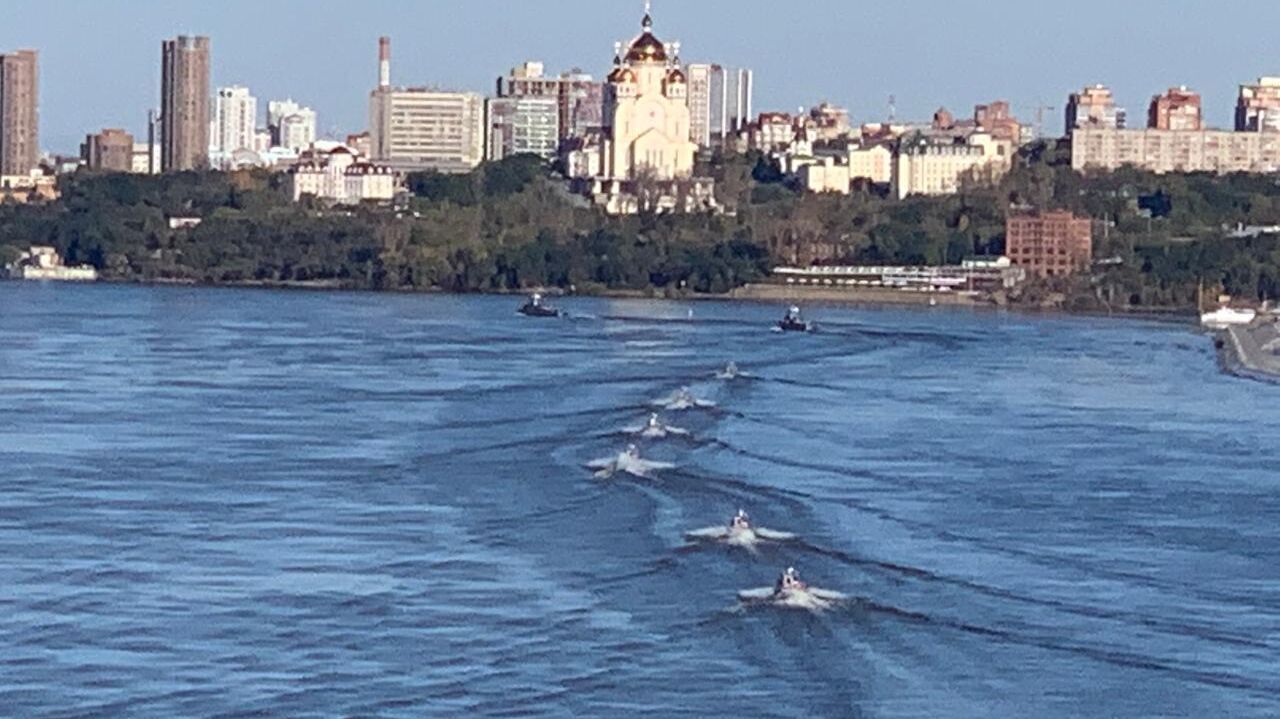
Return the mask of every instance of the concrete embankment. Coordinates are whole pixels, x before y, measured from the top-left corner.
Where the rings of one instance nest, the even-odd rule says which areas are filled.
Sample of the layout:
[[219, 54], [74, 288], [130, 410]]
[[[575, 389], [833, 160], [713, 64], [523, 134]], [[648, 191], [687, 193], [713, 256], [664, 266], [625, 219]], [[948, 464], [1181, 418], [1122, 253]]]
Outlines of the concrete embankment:
[[956, 306], [990, 305], [991, 303], [982, 299], [956, 293], [932, 293], [905, 291], [886, 288], [864, 287], [822, 287], [775, 284], [749, 284], [731, 291], [730, 296], [735, 299], [796, 302], [819, 302], [865, 304], [895, 304], [924, 305], [930, 304]]
[[1228, 371], [1241, 376], [1280, 383], [1280, 331], [1274, 321], [1267, 320], [1240, 327], [1230, 327], [1220, 334], [1220, 348], [1223, 354], [1223, 362]]

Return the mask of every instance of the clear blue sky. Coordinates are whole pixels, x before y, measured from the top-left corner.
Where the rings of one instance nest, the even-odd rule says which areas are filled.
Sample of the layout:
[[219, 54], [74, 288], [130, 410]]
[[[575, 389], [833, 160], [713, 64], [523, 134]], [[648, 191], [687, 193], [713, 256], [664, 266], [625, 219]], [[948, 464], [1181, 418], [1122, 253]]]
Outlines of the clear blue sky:
[[[1280, 74], [1275, 28], [1280, 27], [1280, 1], [1240, 0], [1227, 4], [1205, 0], [986, 0], [982, 2], [875, 0], [654, 0], [655, 30], [661, 39], [682, 41], [685, 60], [749, 66], [756, 70], [756, 108], [790, 110], [825, 99], [849, 107], [857, 122], [884, 118], [889, 94], [896, 94], [899, 118], [925, 118], [941, 104], [961, 116], [981, 101], [1007, 97], [1020, 117], [1030, 120], [1038, 103], [1055, 106], [1047, 130], [1058, 132], [1066, 93], [1087, 83], [1108, 82], [1135, 120], [1142, 120], [1149, 97], [1169, 85], [1188, 84], [1203, 94], [1208, 122], [1228, 125], [1237, 84], [1263, 74]], [[554, 71], [576, 65], [600, 75], [608, 68], [614, 40], [630, 38], [642, 13], [642, 0], [0, 0], [0, 51], [35, 46], [41, 53], [41, 146], [47, 150], [73, 151], [86, 132], [111, 125], [142, 132], [146, 109], [158, 103], [160, 40], [183, 32], [212, 36], [214, 85], [245, 84], [257, 95], [263, 115], [267, 99], [290, 96], [317, 109], [322, 132], [364, 129], [368, 91], [376, 80], [376, 38], [383, 33], [393, 38], [393, 81], [490, 92], [495, 77], [525, 59], [541, 59]]]

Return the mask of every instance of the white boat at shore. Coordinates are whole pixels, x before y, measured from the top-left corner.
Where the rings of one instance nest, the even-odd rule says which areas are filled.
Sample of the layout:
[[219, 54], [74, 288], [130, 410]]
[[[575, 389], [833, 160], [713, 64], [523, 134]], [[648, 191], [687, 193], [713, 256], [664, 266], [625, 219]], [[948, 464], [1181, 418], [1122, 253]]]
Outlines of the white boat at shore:
[[1214, 311], [1202, 313], [1200, 318], [1202, 326], [1214, 329], [1226, 329], [1226, 327], [1247, 325], [1253, 322], [1257, 316], [1256, 309], [1240, 309], [1228, 307], [1222, 307]]

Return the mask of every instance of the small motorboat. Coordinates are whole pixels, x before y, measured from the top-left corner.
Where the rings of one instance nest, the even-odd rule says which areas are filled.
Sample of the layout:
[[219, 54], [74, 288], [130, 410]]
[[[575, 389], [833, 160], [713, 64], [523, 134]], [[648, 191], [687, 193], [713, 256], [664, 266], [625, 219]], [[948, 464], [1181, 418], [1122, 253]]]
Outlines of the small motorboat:
[[802, 318], [798, 307], [793, 306], [789, 309], [784, 317], [777, 325], [780, 330], [786, 332], [808, 332], [812, 330], [811, 324]]
[[519, 314], [529, 317], [559, 317], [561, 314], [559, 310], [551, 307], [543, 303], [542, 295], [535, 293], [518, 310]]
[[828, 610], [849, 600], [847, 595], [834, 591], [814, 587], [801, 580], [795, 569], [789, 567], [783, 573], [774, 586], [746, 590], [739, 592], [739, 598], [744, 606], [763, 605], [784, 608], [805, 610], [816, 613]]
[[740, 547], [754, 552], [757, 544], [795, 540], [795, 535], [787, 532], [780, 532], [756, 526], [744, 510], [739, 510], [726, 526], [712, 527], [686, 532], [686, 539], [699, 542], [714, 542], [736, 547]]

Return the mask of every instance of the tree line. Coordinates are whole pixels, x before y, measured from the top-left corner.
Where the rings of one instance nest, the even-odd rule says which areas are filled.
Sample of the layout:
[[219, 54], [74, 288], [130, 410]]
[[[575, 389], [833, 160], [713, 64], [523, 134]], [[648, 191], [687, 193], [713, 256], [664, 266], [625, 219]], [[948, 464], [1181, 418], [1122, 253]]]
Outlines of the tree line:
[[[498, 291], [551, 288], [580, 291], [631, 290], [663, 294], [722, 292], [766, 277], [772, 265], [810, 262], [939, 264], [1003, 252], [1005, 217], [1018, 208], [1068, 209], [1095, 218], [1095, 257], [1109, 260], [1090, 272], [1053, 285], [1076, 307], [1189, 307], [1200, 285], [1245, 297], [1274, 298], [1280, 289], [1280, 241], [1273, 235], [1233, 240], [1223, 228], [1240, 224], [1280, 225], [1280, 185], [1272, 175], [1153, 175], [1133, 170], [1080, 174], [1069, 169], [1069, 150], [1062, 143], [1044, 142], [1022, 148], [1010, 173], [995, 183], [969, 182], [954, 196], [893, 200], [882, 187], [861, 186], [848, 196], [799, 193], [760, 154], [701, 157], [699, 172], [715, 177], [722, 213], [610, 217], [566, 189], [536, 157], [518, 157], [482, 165], [469, 174], [412, 173], [406, 180], [410, 198], [395, 207], [330, 208], [309, 198], [294, 204], [285, 194], [280, 175], [263, 171], [179, 173], [155, 176], [81, 172], [61, 179], [61, 198], [45, 203], [0, 203], [0, 261], [7, 261], [31, 244], [55, 245], [71, 263], [90, 263], [110, 280], [215, 283], [320, 283], [351, 288], [399, 290]], [[170, 229], [171, 217], [200, 217], [195, 228]]]

